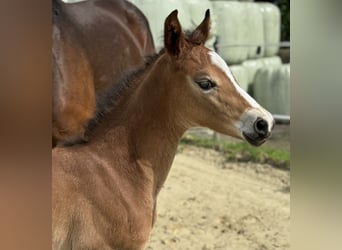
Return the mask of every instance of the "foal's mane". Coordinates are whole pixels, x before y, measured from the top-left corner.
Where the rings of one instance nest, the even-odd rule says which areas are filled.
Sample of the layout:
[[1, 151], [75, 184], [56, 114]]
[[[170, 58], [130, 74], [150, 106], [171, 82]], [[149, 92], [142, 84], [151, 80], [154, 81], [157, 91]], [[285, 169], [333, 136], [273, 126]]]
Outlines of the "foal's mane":
[[96, 97], [96, 107], [95, 116], [88, 123], [86, 128], [87, 132], [93, 129], [96, 125], [100, 123], [103, 118], [117, 105], [121, 98], [129, 89], [133, 88], [138, 82], [139, 77], [152, 65], [153, 65], [156, 60], [163, 54], [165, 50], [163, 49], [158, 53], [145, 57], [144, 65], [137, 69], [128, 72], [123, 75], [119, 81], [111, 84], [105, 92], [106, 93], [100, 95]]
[[[152, 65], [156, 62], [159, 57], [165, 53], [165, 47], [157, 53], [153, 55], [145, 57], [145, 62], [143, 66], [135, 70], [128, 72], [116, 83], [111, 84], [104, 94], [100, 95], [96, 97], [96, 107], [95, 116], [88, 123], [86, 127], [86, 131], [88, 132], [98, 125], [105, 116], [117, 105], [120, 100], [120, 97], [124, 95], [128, 91], [135, 86], [138, 82], [139, 77]], [[192, 36], [192, 32], [187, 29], [184, 33], [184, 38], [187, 42], [192, 44], [196, 46], [197, 44], [193, 41]]]

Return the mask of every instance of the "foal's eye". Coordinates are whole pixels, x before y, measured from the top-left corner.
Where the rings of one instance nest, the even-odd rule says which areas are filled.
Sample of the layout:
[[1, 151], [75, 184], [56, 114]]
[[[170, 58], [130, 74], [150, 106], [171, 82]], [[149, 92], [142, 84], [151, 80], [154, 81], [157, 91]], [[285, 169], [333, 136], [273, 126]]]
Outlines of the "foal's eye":
[[195, 81], [199, 87], [203, 90], [207, 91], [217, 86], [216, 85], [213, 81], [212, 81], [208, 79], [203, 79]]

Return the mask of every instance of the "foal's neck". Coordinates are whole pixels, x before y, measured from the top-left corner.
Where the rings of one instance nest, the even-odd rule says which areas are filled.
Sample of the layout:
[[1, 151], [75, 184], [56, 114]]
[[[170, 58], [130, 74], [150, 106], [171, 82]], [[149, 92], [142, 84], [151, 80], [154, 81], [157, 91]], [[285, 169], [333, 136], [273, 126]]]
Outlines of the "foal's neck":
[[[177, 113], [171, 100], [172, 92], [168, 89], [172, 84], [173, 76], [169, 74], [171, 67], [165, 57], [161, 56], [141, 77], [135, 87], [117, 106], [111, 113], [107, 114], [109, 118], [103, 124], [103, 134], [102, 145], [104, 141], [109, 145], [100, 148], [106, 148], [113, 150], [114, 148], [127, 147], [127, 153], [129, 157], [135, 163], [130, 162], [129, 167], [144, 169], [143, 173], [150, 173], [149, 179], [153, 179], [153, 196], [157, 195], [169, 172], [180, 139], [186, 128], [178, 124]], [[115, 167], [115, 154], [114, 156], [113, 167]], [[114, 150], [114, 154], [118, 151]]]

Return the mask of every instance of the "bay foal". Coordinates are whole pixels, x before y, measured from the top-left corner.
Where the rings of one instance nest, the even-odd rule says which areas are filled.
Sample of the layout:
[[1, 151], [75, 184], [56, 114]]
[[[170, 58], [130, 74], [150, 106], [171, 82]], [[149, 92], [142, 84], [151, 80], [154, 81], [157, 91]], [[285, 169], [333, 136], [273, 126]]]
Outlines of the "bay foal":
[[204, 20], [192, 33], [184, 35], [177, 17], [177, 11], [173, 11], [166, 19], [164, 37], [165, 48], [148, 63], [144, 68], [122, 82], [120, 88], [113, 88], [103, 100], [98, 115], [100, 121], [92, 129], [89, 143], [66, 148], [55, 148], [52, 153], [53, 165], [52, 209], [53, 215], [53, 249], [107, 249], [128, 250], [143, 249], [149, 237], [155, 218], [157, 196], [168, 175], [180, 138], [187, 129], [193, 126], [205, 126], [227, 135], [243, 139], [254, 145], [261, 145], [270, 134], [274, 122], [272, 116], [260, 106], [239, 87], [226, 64], [219, 55], [203, 46], [209, 34], [210, 20], [209, 10], [207, 11]]
[[53, 147], [57, 144], [69, 145], [87, 140], [85, 132], [88, 121], [94, 117], [97, 106], [96, 100], [104, 94], [109, 86], [118, 82], [122, 75], [144, 64], [144, 57], [155, 53], [153, 41], [147, 20], [143, 14], [136, 6], [125, 0], [91, 0], [69, 4], [64, 3], [60, 0], [52, 0], [52, 18], [53, 44], [52, 48], [53, 78], [53, 101], [52, 132]]

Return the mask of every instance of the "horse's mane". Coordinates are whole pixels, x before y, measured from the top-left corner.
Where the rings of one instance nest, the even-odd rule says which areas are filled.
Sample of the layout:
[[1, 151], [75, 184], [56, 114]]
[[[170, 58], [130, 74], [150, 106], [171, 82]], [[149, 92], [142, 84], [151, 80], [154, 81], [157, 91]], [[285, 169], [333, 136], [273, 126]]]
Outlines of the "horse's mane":
[[[115, 107], [120, 100], [120, 97], [130, 89], [135, 86], [138, 81], [137, 80], [147, 69], [151, 65], [163, 54], [165, 53], [165, 47], [157, 53], [153, 55], [147, 56], [145, 58], [145, 62], [143, 66], [135, 70], [130, 71], [123, 75], [119, 81], [110, 85], [108, 89], [102, 94], [96, 97], [96, 107], [95, 116], [88, 123], [86, 128], [87, 132], [93, 129], [106, 115], [108, 113]], [[188, 42], [193, 43], [192, 38], [192, 32], [187, 29], [184, 33], [184, 37]]]
[[151, 65], [164, 53], [164, 48], [158, 53], [145, 57], [144, 65], [137, 69], [128, 72], [123, 75], [119, 81], [114, 83], [110, 85], [106, 91], [102, 94], [98, 95], [96, 98], [96, 107], [95, 116], [88, 123], [87, 128], [86, 128], [88, 132], [94, 128], [101, 120], [108, 113], [117, 105], [120, 100], [120, 97], [130, 89], [135, 86], [138, 81], [137, 80], [147, 69]]

